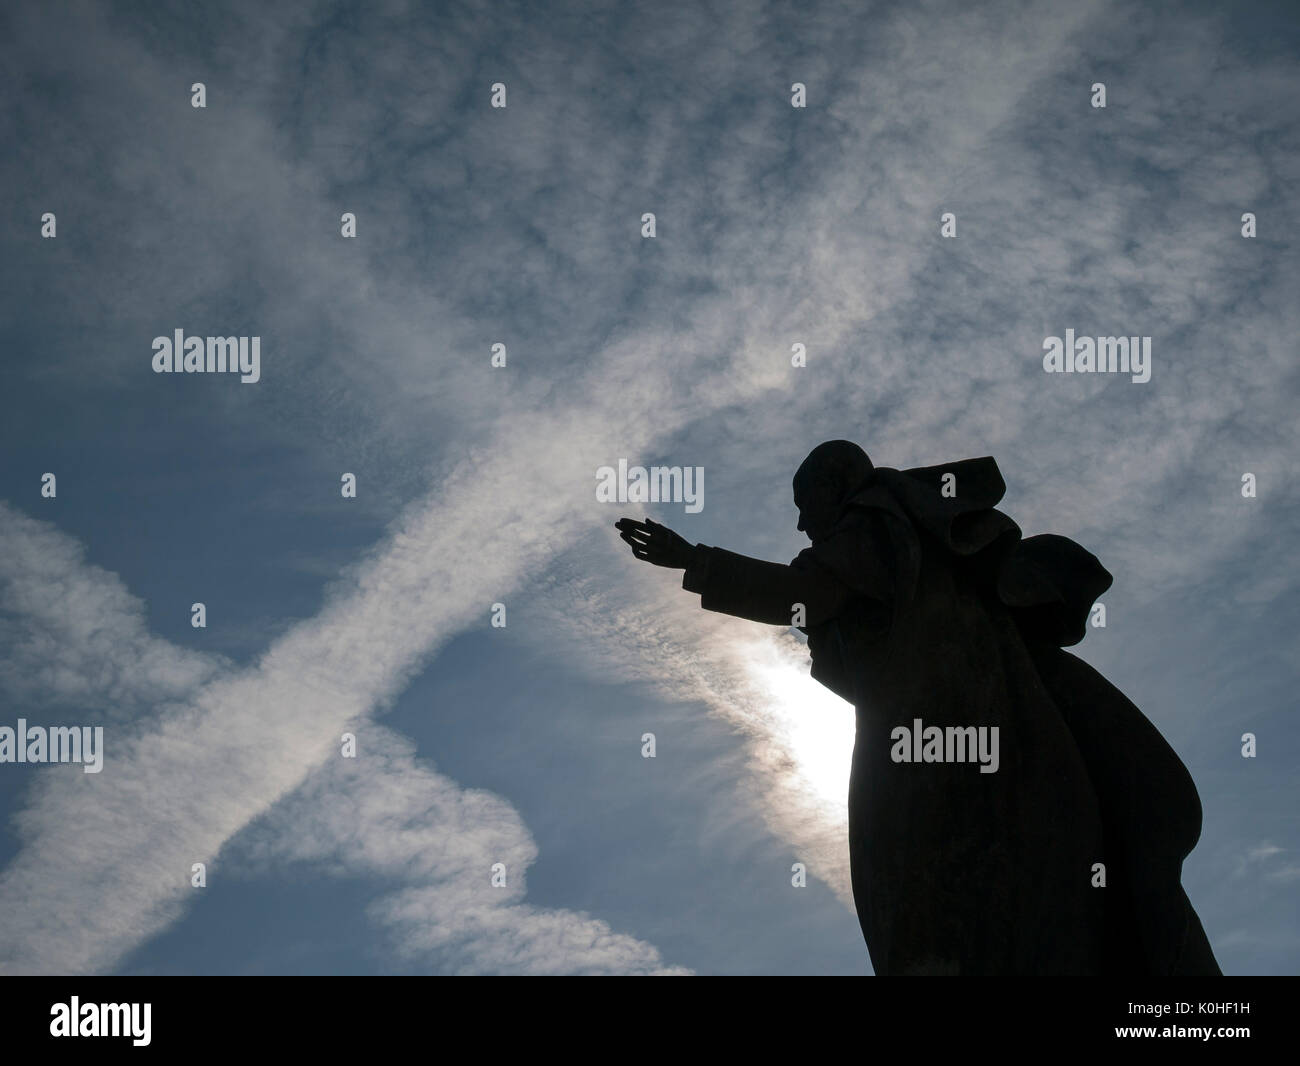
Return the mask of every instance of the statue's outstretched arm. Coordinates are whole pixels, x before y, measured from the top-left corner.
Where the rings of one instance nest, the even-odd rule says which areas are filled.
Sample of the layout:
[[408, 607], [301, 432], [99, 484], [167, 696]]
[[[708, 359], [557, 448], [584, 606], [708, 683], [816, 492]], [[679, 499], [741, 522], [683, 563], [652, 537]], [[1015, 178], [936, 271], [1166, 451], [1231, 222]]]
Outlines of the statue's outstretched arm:
[[890, 579], [870, 527], [846, 532], [806, 550], [789, 565], [761, 560], [702, 544], [693, 545], [659, 523], [621, 519], [616, 526], [637, 557], [656, 565], [685, 570], [682, 588], [700, 595], [703, 608], [771, 625], [813, 627], [838, 616], [851, 600], [864, 596], [888, 603]]

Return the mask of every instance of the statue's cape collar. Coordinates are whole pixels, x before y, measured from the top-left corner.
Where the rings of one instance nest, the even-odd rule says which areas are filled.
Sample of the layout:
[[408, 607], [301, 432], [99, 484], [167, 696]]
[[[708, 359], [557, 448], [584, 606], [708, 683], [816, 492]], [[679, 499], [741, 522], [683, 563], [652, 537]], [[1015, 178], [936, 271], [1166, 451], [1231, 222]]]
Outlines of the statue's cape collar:
[[[992, 455], [903, 470], [876, 466], [867, 482], [846, 501], [844, 522], [859, 508], [881, 509], [934, 537], [947, 551], [960, 556], [983, 555], [992, 572], [1000, 600], [1023, 622], [1031, 622], [1034, 633], [1064, 647], [1082, 641], [1093, 602], [1112, 584], [1113, 578], [1094, 555], [1067, 537], [1047, 533], [1023, 539], [1019, 526], [997, 507], [1007, 487]], [[920, 543], [914, 537], [898, 540], [895, 551], [902, 550], [904, 596], [913, 589], [919, 562]]]

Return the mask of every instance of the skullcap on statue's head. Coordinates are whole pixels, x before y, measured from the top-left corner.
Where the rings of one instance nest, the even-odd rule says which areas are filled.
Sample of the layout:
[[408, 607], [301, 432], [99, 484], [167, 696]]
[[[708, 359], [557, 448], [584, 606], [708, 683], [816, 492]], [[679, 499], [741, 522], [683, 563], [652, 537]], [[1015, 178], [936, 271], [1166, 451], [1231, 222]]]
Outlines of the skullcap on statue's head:
[[864, 450], [856, 444], [842, 439], [822, 443], [812, 450], [794, 474], [793, 488], [796, 499], [809, 497], [814, 494], [843, 504], [872, 478], [874, 466]]

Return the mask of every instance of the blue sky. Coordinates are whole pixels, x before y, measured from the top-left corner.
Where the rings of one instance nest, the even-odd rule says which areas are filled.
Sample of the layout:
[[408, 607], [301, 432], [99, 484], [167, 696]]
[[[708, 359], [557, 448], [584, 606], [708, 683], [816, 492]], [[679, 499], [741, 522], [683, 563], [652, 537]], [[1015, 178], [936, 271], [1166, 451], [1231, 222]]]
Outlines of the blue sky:
[[[1025, 530], [1073, 536], [1113, 572], [1106, 622], [1077, 648], [1155, 722], [1193, 772], [1206, 813], [1183, 879], [1227, 973], [1295, 973], [1300, 958], [1295, 534], [1297, 267], [1297, 15], [1285, 5], [1081, 4], [519, 5], [8, 5], [0, 16], [3, 348], [0, 490], [0, 723], [103, 724], [106, 767], [0, 765], [0, 971], [18, 973], [870, 973], [848, 889], [844, 807], [853, 711], [807, 678], [806, 652], [792, 633], [702, 612], [673, 573], [635, 564], [612, 524], [647, 513], [693, 540], [782, 561], [801, 550], [789, 478], [820, 440], [858, 440], [880, 466], [909, 467], [992, 453], [1009, 483], [1004, 507]], [[1043, 373], [1043, 340], [1065, 332], [1152, 336], [1152, 378]], [[704, 509], [597, 503], [596, 469], [619, 461], [703, 467]], [[154, 336], [260, 335], [261, 380], [151, 372]], [[358, 758], [339, 757], [342, 732], [357, 734]], [[207, 888], [190, 887], [191, 863], [208, 864]], [[808, 865], [808, 888], [790, 886], [793, 862]], [[807, 85], [808, 107], [790, 107], [791, 83]], [[957, 215], [957, 238], [940, 237], [941, 213]], [[342, 473], [357, 474], [358, 497], [341, 498]], [[1242, 733], [1257, 734], [1258, 757], [1241, 758]]]

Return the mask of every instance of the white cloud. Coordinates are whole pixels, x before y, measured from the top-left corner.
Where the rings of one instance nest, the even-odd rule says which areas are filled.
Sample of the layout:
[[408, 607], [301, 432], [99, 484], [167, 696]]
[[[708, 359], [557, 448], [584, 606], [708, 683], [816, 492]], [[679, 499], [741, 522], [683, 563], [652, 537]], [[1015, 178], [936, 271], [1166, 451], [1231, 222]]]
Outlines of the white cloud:
[[[383, 704], [433, 645], [487, 607], [479, 587], [494, 580], [503, 586], [545, 550], [557, 523], [500, 522], [494, 535], [474, 527], [500, 479], [474, 478], [454, 510], [436, 502], [413, 515], [384, 551], [358, 570], [354, 587], [312, 620], [291, 630], [251, 669], [206, 680], [193, 655], [139, 635], [140, 606], [111, 574], [85, 565], [69, 537], [0, 507], [0, 534], [24, 547], [23, 558], [44, 559], [42, 575], [52, 588], [75, 588], [82, 599], [63, 602], [63, 629], [70, 629], [83, 601], [97, 608], [94, 652], [130, 675], [138, 667], [161, 679], [172, 696], [179, 677], [198, 686], [161, 710], [149, 729], [107, 730], [104, 771], [92, 778], [49, 767], [33, 784], [31, 803], [15, 818], [23, 847], [0, 876], [0, 964], [7, 973], [81, 973], [109, 968], [123, 953], [177, 918], [194, 892], [188, 882], [192, 862], [207, 862], [211, 878], [223, 876], [221, 850], [229, 838], [303, 783], [336, 753], [339, 737]], [[420, 768], [380, 729], [370, 729], [362, 807], [327, 790], [338, 781], [319, 773], [311, 793], [322, 800], [313, 835], [288, 844], [290, 856], [334, 850], [344, 861], [388, 873], [402, 863], [424, 863], [442, 882], [386, 904], [392, 922], [416, 923], [411, 942], [456, 942], [471, 958], [476, 950], [504, 967], [506, 945], [516, 945], [524, 969], [664, 969], [654, 949], [586, 917], [521, 904], [524, 871], [536, 849], [511, 807], [485, 792], [460, 792], [449, 779]], [[516, 870], [516, 888], [500, 900], [477, 894], [473, 857], [503, 856]], [[471, 577], [432, 564], [474, 539], [497, 568], [480, 559]], [[451, 916], [463, 907], [470, 935], [452, 934]], [[411, 822], [425, 813], [445, 819], [420, 831]], [[352, 815], [367, 819], [376, 832], [356, 836]], [[79, 679], [72, 690], [83, 699], [90, 691]], [[569, 952], [543, 959], [547, 946]]]
[[50, 527], [0, 502], [0, 526], [5, 546], [0, 558], [0, 684], [33, 719], [51, 702], [93, 704], [113, 718], [123, 719], [157, 703], [185, 695], [230, 664], [217, 656], [181, 649], [148, 633], [144, 608], [115, 575], [85, 563], [85, 548], [73, 538], [52, 533]]
[[[374, 873], [401, 885], [372, 904], [368, 914], [390, 932], [388, 950], [417, 963], [436, 962], [440, 972], [516, 974], [689, 973], [684, 968], [666, 966], [655, 948], [585, 914], [527, 904], [525, 871], [537, 857], [537, 849], [516, 811], [504, 799], [483, 790], [462, 788], [415, 757], [412, 744], [391, 731], [371, 723], [360, 727], [357, 758], [332, 758], [311, 774], [306, 783], [232, 843], [232, 851], [255, 868], [282, 869], [286, 861], [312, 862], [351, 875]], [[506, 886], [493, 887], [489, 875], [497, 862], [505, 866]]]

